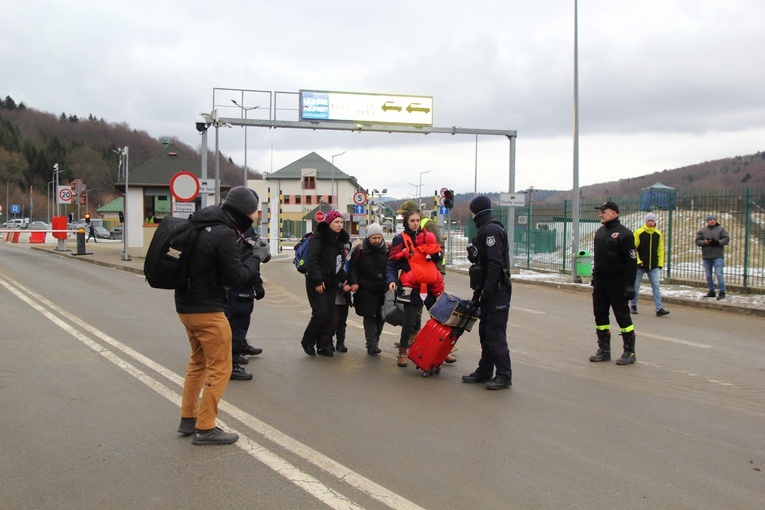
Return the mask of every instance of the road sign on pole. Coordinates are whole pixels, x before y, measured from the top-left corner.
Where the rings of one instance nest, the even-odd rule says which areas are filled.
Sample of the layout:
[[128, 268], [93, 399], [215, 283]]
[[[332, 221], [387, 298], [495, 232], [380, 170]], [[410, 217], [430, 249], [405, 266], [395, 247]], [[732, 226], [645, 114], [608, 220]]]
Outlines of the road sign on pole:
[[179, 171], [171, 178], [170, 185], [171, 193], [177, 202], [189, 202], [194, 200], [198, 195], [200, 186], [199, 181], [195, 175], [188, 171]]
[[323, 221], [325, 217], [325, 213], [322, 211], [317, 211], [315, 214], [315, 219], [318, 223], [319, 222]]

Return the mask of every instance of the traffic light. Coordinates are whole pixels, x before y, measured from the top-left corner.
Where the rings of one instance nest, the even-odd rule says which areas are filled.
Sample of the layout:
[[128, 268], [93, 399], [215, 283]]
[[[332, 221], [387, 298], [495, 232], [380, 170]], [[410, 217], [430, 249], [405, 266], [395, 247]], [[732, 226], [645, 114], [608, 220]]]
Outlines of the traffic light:
[[449, 190], [444, 191], [443, 198], [443, 206], [448, 209], [449, 209], [453, 208], [454, 202], [454, 191], [449, 189]]
[[80, 205], [87, 205], [87, 195], [84, 195], [84, 194], [80, 196]]
[[120, 223], [124, 223], [124, 216], [123, 211], [119, 211], [118, 213], [119, 217], [119, 221]]
[[70, 223], [74, 223], [74, 215], [73, 213], [69, 213], [68, 216], [68, 222]]
[[90, 222], [90, 213], [85, 213], [85, 221], [88, 225]]

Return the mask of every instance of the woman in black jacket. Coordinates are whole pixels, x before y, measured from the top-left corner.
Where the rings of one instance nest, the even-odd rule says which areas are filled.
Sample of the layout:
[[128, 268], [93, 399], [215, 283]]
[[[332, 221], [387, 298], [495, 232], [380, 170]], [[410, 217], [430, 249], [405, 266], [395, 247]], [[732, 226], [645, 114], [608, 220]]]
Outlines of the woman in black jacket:
[[308, 268], [306, 274], [306, 292], [312, 312], [311, 318], [304, 332], [301, 343], [305, 353], [313, 357], [317, 353], [324, 356], [332, 356], [331, 339], [334, 332], [331, 328], [336, 294], [339, 284], [345, 283], [346, 277], [343, 265], [343, 245], [351, 240], [348, 232], [344, 230], [342, 213], [333, 209], [325, 215], [324, 221], [319, 223], [309, 245], [306, 260]]
[[363, 321], [367, 352], [371, 355], [375, 355], [381, 352], [378, 346], [384, 323], [381, 312], [387, 287], [385, 272], [388, 253], [388, 247], [383, 237], [382, 227], [376, 223], [367, 226], [367, 237], [351, 253], [349, 264], [349, 275], [348, 282], [354, 295], [354, 305], [356, 314], [363, 317]]

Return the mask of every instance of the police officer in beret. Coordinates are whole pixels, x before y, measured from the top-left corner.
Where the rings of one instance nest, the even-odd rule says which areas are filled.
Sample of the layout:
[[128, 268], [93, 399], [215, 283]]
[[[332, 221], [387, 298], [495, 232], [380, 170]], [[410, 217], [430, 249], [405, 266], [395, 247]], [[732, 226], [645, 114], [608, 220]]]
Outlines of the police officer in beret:
[[594, 238], [594, 264], [592, 280], [593, 292], [593, 309], [595, 318], [598, 347], [597, 353], [588, 359], [592, 362], [611, 361], [610, 342], [611, 338], [609, 309], [613, 310], [623, 341], [624, 350], [622, 355], [615, 363], [619, 365], [629, 365], [635, 363], [635, 334], [628, 302], [635, 297], [635, 283], [637, 271], [637, 252], [632, 231], [621, 224], [619, 220], [619, 206], [613, 202], [609, 201], [595, 208], [600, 211], [599, 215], [602, 225], [596, 232]]
[[487, 196], [479, 195], [472, 200], [469, 207], [476, 225], [480, 230], [468, 250], [468, 255], [473, 265], [471, 269], [471, 288], [475, 289], [473, 301], [480, 301], [481, 313], [479, 325], [479, 335], [482, 351], [477, 370], [461, 378], [464, 383], [485, 383], [486, 389], [497, 390], [512, 387], [512, 369], [506, 333], [512, 289], [509, 273], [508, 239], [504, 226], [492, 216], [491, 201]]

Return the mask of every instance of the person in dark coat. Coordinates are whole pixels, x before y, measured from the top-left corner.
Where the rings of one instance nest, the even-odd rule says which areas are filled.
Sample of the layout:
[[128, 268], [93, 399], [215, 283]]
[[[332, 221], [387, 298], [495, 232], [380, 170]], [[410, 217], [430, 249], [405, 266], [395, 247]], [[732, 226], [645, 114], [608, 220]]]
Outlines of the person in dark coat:
[[491, 201], [486, 195], [479, 195], [472, 200], [469, 206], [475, 224], [479, 230], [471, 245], [476, 251], [467, 251], [474, 266], [470, 271], [471, 286], [474, 290], [473, 301], [479, 302], [481, 310], [479, 326], [479, 337], [481, 348], [481, 357], [475, 372], [462, 377], [464, 383], [484, 383], [488, 390], [498, 390], [512, 386], [512, 369], [507, 337], [507, 327], [512, 290], [509, 271], [508, 238], [504, 226], [492, 216]]
[[198, 229], [198, 236], [192, 251], [189, 272], [189, 282], [186, 288], [174, 290], [176, 310], [189, 338], [191, 353], [184, 382], [179, 433], [193, 436], [193, 444], [230, 444], [238, 439], [238, 434], [225, 432], [216, 426], [218, 404], [228, 384], [232, 369], [232, 332], [225, 314], [227, 303], [227, 287], [252, 286], [263, 291], [256, 258], [242, 259], [242, 233], [253, 223], [259, 200], [244, 186], [238, 186], [230, 190], [223, 204], [206, 207], [193, 214], [190, 219]]
[[371, 355], [380, 354], [379, 341], [384, 325], [384, 320], [381, 312], [387, 287], [385, 273], [388, 254], [388, 247], [383, 237], [382, 227], [377, 223], [372, 223], [367, 227], [366, 238], [352, 250], [349, 263], [349, 275], [348, 282], [354, 295], [354, 306], [357, 315], [363, 317], [363, 321], [367, 352]]
[[330, 344], [331, 349], [344, 353], [349, 351], [345, 344], [347, 325], [347, 319], [352, 302], [351, 288], [347, 281], [347, 272], [348, 261], [347, 257], [351, 249], [350, 243], [343, 244], [343, 269], [345, 277], [344, 281], [338, 284], [338, 288], [336, 292], [335, 302], [332, 321], [330, 327], [333, 336], [336, 341], [336, 345], [333, 345], [331, 339]]
[[87, 238], [86, 239], [86, 244], [92, 237], [95, 243], [97, 243], [97, 238], [96, 233], [95, 226], [92, 222], [89, 226], [89, 234]]
[[342, 213], [336, 210], [326, 213], [324, 220], [319, 223], [310, 243], [306, 257], [307, 271], [305, 276], [307, 297], [312, 311], [311, 317], [301, 340], [301, 344], [306, 354], [313, 357], [317, 354], [324, 356], [334, 356], [331, 346], [333, 332], [331, 328], [336, 295], [339, 285], [345, 281], [345, 273], [343, 267], [343, 245], [351, 241], [348, 232], [344, 230]]
[[[226, 316], [232, 329], [232, 359], [233, 365], [231, 380], [251, 380], [253, 377], [251, 373], [246, 371], [241, 365], [248, 364], [249, 360], [247, 356], [261, 355], [262, 349], [251, 346], [246, 338], [249, 329], [254, 308], [254, 300], [261, 300], [265, 295], [264, 288], [249, 287], [233, 287], [229, 289]], [[261, 263], [267, 263], [271, 258], [268, 244], [255, 230], [253, 225], [243, 232], [244, 239], [242, 260], [253, 257], [257, 259], [259, 272]], [[253, 194], [257, 198], [256, 191], [250, 190]]]
[[701, 248], [702, 258], [704, 266], [708, 288], [708, 292], [705, 296], [706, 298], [715, 297], [715, 290], [714, 277], [716, 276], [719, 289], [718, 300], [726, 298], [726, 286], [723, 273], [723, 267], [724, 247], [730, 243], [730, 237], [728, 231], [716, 221], [716, 215], [710, 214], [706, 219], [707, 225], [699, 230], [696, 235], [695, 244]]
[[635, 283], [637, 272], [637, 250], [635, 245], [633, 232], [619, 222], [619, 206], [610, 200], [595, 208], [600, 211], [599, 215], [602, 225], [594, 234], [594, 263], [592, 280], [593, 292], [593, 309], [596, 325], [596, 332], [598, 340], [598, 351], [588, 359], [592, 362], [610, 361], [611, 357], [610, 342], [611, 338], [609, 310], [613, 310], [614, 316], [619, 326], [624, 348], [622, 356], [616, 361], [616, 365], [630, 365], [636, 362], [635, 347], [636, 338], [634, 325], [630, 314], [629, 301], [635, 297]]

